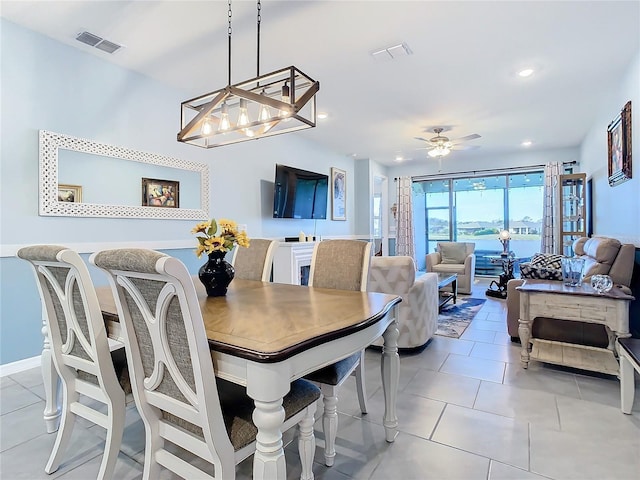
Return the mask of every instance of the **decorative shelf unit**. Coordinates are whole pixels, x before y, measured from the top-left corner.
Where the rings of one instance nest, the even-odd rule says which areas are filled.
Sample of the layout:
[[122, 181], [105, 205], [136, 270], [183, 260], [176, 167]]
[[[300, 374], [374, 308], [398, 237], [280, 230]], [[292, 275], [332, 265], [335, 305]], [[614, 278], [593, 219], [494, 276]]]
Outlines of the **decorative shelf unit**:
[[567, 256], [574, 256], [572, 245], [577, 238], [586, 236], [586, 203], [585, 199], [586, 187], [586, 174], [582, 173], [560, 175], [559, 190], [561, 229], [562, 253]]

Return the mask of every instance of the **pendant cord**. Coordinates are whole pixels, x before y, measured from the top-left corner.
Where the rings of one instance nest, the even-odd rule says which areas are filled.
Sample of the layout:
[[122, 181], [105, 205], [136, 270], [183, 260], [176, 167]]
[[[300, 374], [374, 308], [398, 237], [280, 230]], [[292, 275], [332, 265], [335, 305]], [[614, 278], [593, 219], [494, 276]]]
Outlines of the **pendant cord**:
[[256, 76], [259, 77], [260, 75], [260, 37], [261, 15], [261, 0], [258, 0], [257, 3], [257, 67], [257, 71]]
[[231, 85], [231, 58], [232, 44], [232, 29], [231, 24], [232, 14], [231, 5], [232, 1], [228, 0], [228, 85]]

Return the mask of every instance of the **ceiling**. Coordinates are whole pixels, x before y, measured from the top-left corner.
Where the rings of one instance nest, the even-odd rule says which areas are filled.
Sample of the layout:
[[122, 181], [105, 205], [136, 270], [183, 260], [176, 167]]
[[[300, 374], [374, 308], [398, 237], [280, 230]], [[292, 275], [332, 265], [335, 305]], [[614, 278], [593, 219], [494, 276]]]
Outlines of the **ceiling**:
[[[400, 155], [407, 162], [431, 162], [417, 137], [431, 138], [433, 127], [444, 127], [444, 135], [453, 139], [476, 133], [482, 137], [466, 143], [481, 147], [475, 150], [451, 152], [450, 159], [520, 152], [524, 139], [533, 142], [529, 149], [543, 150], [578, 146], [606, 104], [606, 97], [620, 85], [621, 78], [640, 49], [640, 1], [348, 1], [262, 0], [260, 74], [293, 65], [321, 83], [317, 99], [318, 111], [328, 112], [328, 119], [318, 121], [317, 128], [295, 133], [322, 144], [337, 153], [394, 165]], [[0, 14], [9, 20], [67, 44], [185, 91], [185, 99], [226, 86], [227, 82], [227, 1], [13, 1], [1, 0]], [[234, 0], [232, 6], [232, 84], [256, 76], [256, 2]], [[110, 55], [74, 40], [76, 35], [85, 30], [126, 47]], [[413, 53], [391, 60], [377, 62], [370, 53], [405, 42]], [[515, 74], [527, 66], [536, 70], [528, 79]]]

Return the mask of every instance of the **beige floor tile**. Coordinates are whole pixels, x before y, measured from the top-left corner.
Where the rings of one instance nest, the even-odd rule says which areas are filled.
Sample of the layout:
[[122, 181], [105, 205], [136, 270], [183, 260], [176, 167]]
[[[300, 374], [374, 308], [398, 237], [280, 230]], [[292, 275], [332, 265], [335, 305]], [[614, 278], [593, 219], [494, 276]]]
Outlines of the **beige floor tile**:
[[404, 392], [425, 397], [434, 400], [470, 407], [473, 405], [480, 385], [480, 380], [476, 379], [426, 370], [418, 372], [411, 383], [405, 388]]
[[547, 367], [547, 365], [539, 362], [531, 362], [527, 370], [517, 363], [508, 363], [505, 367], [505, 376], [504, 383], [525, 389], [543, 391], [560, 395], [579, 398], [580, 394], [574, 375]]
[[560, 429], [558, 409], [555, 395], [550, 393], [521, 389], [511, 386], [482, 381], [473, 409], [482, 411], [533, 423], [558, 430]]
[[473, 341], [465, 341], [465, 340], [435, 335], [427, 348], [429, 350], [444, 351], [450, 353], [455, 353], [461, 355], [468, 355], [473, 347], [474, 343]]
[[[608, 479], [625, 480], [637, 480], [640, 469], [640, 459], [638, 442], [623, 434], [611, 436], [605, 432], [597, 435], [550, 430], [533, 425], [531, 429], [531, 471], [555, 479], [596, 480]], [[583, 423], [589, 423], [593, 420], [592, 416], [583, 418]]]
[[506, 326], [505, 322], [491, 321], [487, 319], [481, 320], [483, 319], [474, 318], [468, 328], [474, 330], [484, 330], [496, 332], [506, 333]]
[[488, 480], [547, 480], [547, 478], [521, 469], [492, 460], [490, 466], [490, 470]]
[[528, 422], [448, 404], [431, 440], [450, 446], [527, 470], [529, 466]]
[[439, 372], [464, 376], [484, 380], [502, 383], [504, 376], [505, 366], [504, 362], [484, 359], [475, 357], [455, 355], [451, 354], [444, 363]]
[[519, 366], [520, 360], [520, 348], [515, 346], [494, 344], [481, 343], [477, 342], [468, 356], [497, 361], [512, 363], [517, 363]]
[[478, 342], [493, 343], [495, 338], [496, 331], [467, 328], [460, 338], [463, 340]]
[[423, 439], [418, 439], [401, 433], [394, 443], [390, 446], [376, 469], [371, 476], [371, 480], [388, 480], [392, 479], [413, 480], [437, 480], [448, 479], [471, 480], [486, 480], [489, 466], [489, 459]]
[[[0, 415], [4, 415], [33, 404], [42, 402], [41, 398], [29, 389], [19, 384], [14, 384], [6, 387], [1, 390]], [[42, 407], [44, 410], [44, 403]]]
[[[397, 398], [398, 426], [399, 431], [411, 434], [422, 438], [429, 439], [443, 411], [446, 403], [411, 394], [403, 391]], [[377, 424], [382, 425], [385, 405], [383, 392], [380, 390], [369, 400], [369, 413], [363, 419]]]

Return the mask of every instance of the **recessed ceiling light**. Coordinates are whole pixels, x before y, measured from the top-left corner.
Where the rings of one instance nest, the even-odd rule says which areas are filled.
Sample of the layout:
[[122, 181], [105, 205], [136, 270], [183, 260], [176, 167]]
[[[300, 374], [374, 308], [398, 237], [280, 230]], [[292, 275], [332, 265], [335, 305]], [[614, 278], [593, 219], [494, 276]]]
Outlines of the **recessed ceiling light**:
[[402, 162], [404, 159], [405, 158], [401, 155], [396, 155], [395, 157], [395, 161], [398, 162]]
[[328, 113], [324, 112], [318, 112], [317, 117], [319, 119], [325, 119], [329, 117]]
[[532, 141], [528, 140], [526, 140], [521, 143], [521, 145], [524, 147], [528, 147], [532, 145]]
[[525, 78], [531, 76], [534, 72], [535, 71], [531, 68], [527, 68], [519, 71], [518, 74], [521, 77]]

